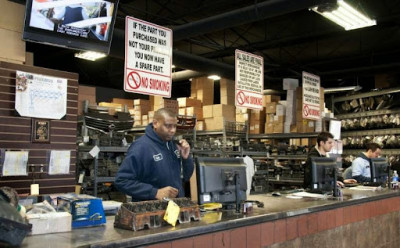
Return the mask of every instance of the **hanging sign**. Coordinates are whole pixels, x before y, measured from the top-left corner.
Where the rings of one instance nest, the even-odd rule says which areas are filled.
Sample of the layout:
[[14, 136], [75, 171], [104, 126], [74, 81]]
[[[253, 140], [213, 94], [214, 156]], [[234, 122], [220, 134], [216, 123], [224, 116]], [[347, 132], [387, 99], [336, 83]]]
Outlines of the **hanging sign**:
[[320, 77], [303, 71], [302, 76], [302, 88], [303, 96], [302, 117], [305, 119], [317, 120], [321, 119], [320, 98]]
[[16, 85], [15, 108], [21, 116], [30, 117], [49, 119], [61, 119], [66, 115], [67, 105], [67, 79], [53, 77], [20, 71], [16, 71]]
[[235, 106], [242, 107], [254, 109], [263, 109], [263, 94], [264, 74], [264, 70], [263, 57], [258, 56], [253, 54], [238, 50], [236, 50], [235, 53]]
[[142, 20], [127, 16], [126, 18], [125, 49], [124, 89], [128, 92], [167, 97], [171, 97], [172, 79], [171, 71], [172, 59], [172, 30], [167, 28], [150, 23]]

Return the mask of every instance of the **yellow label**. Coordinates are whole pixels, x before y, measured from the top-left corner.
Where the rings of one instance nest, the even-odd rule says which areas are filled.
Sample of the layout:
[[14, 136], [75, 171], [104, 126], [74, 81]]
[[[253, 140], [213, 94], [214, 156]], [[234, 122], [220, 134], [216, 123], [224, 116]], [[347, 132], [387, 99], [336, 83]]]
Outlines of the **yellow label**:
[[170, 200], [167, 207], [164, 217], [164, 220], [170, 224], [175, 227], [180, 211], [180, 207], [174, 202], [171, 200]]

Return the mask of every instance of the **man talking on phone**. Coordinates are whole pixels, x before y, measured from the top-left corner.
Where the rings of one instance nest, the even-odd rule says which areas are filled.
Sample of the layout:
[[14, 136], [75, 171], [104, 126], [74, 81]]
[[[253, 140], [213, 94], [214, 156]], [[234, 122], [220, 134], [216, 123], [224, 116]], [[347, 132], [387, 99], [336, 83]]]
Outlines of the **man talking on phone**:
[[136, 140], [130, 147], [124, 160], [122, 163], [116, 176], [115, 185], [119, 191], [131, 196], [133, 201], [139, 201], [181, 197], [185, 196], [182, 184], [181, 171], [183, 172], [183, 180], [188, 181], [193, 173], [194, 167], [193, 160], [190, 154], [190, 146], [186, 140], [182, 139], [174, 143], [174, 137], [177, 125], [177, 115], [169, 109], [161, 108], [154, 113], [154, 120], [146, 128], [145, 135]]

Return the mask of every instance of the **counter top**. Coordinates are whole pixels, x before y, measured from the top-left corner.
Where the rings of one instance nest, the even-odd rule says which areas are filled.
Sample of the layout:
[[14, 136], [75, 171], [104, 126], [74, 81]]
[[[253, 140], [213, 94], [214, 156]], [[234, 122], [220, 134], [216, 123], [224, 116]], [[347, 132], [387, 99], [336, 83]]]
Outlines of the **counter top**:
[[106, 225], [95, 227], [74, 229], [70, 232], [31, 236], [26, 237], [21, 247], [41, 247], [62, 247], [128, 247], [151, 244], [203, 234], [266, 222], [284, 218], [294, 216], [327, 210], [384, 199], [394, 197], [400, 196], [400, 191], [395, 191], [386, 189], [374, 191], [360, 191], [348, 189], [343, 189], [343, 197], [339, 198], [328, 197], [323, 199], [309, 198], [294, 199], [288, 198], [283, 194], [278, 197], [269, 194], [249, 196], [249, 200], [257, 200], [264, 203], [264, 208], [259, 208], [255, 207], [252, 213], [247, 215], [240, 214], [236, 214], [232, 211], [227, 211], [207, 213], [203, 216], [201, 221], [194, 221], [184, 224], [179, 224], [175, 227], [170, 226], [166, 226], [149, 230], [132, 231], [115, 228], [113, 227], [114, 217], [108, 216]]

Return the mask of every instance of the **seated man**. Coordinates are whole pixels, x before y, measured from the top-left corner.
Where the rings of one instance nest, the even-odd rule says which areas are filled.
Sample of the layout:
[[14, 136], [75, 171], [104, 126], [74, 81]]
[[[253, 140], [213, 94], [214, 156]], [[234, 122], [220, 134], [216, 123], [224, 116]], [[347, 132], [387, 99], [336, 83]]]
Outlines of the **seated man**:
[[[331, 133], [327, 132], [322, 132], [318, 134], [317, 138], [317, 142], [316, 146], [310, 149], [305, 165], [304, 172], [304, 182], [303, 184], [304, 188], [310, 188], [311, 186], [311, 158], [314, 157], [328, 157], [328, 153], [332, 150], [334, 140], [333, 139], [334, 136]], [[357, 181], [353, 179], [343, 179], [342, 177], [338, 177], [337, 185], [341, 187], [345, 186], [344, 185], [343, 182], [346, 183], [357, 183]]]
[[370, 159], [373, 158], [377, 158], [380, 156], [381, 152], [381, 147], [379, 144], [375, 143], [368, 143], [366, 146], [366, 152], [362, 152], [352, 163], [352, 178], [357, 180], [359, 182], [370, 182], [371, 180]]

